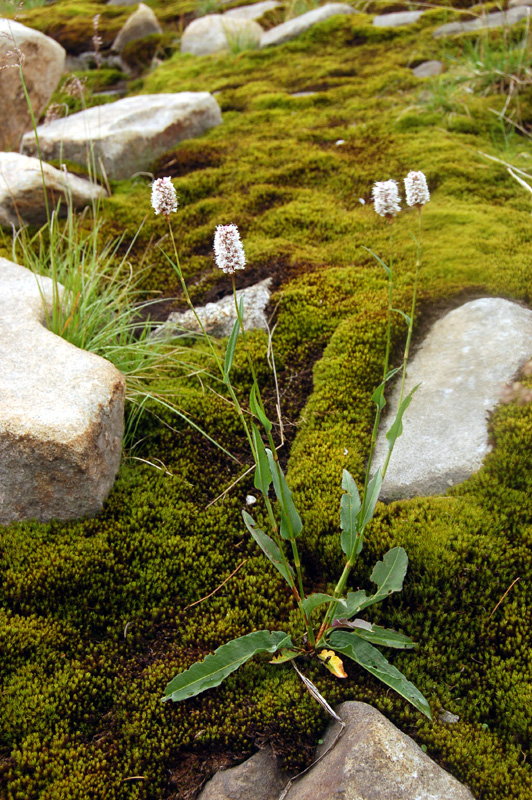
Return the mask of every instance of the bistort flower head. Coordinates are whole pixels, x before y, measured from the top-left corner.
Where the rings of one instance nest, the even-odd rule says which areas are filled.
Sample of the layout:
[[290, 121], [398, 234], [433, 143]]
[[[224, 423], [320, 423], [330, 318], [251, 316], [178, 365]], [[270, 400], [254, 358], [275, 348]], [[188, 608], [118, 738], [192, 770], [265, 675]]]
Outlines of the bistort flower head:
[[406, 201], [409, 206], [416, 206], [420, 207], [430, 201], [430, 195], [425, 176], [423, 172], [419, 171], [410, 171], [404, 180], [406, 196]]
[[373, 185], [372, 196], [376, 213], [392, 220], [400, 210], [400, 200], [397, 181], [393, 180], [377, 182]]
[[235, 224], [217, 226], [214, 239], [214, 249], [216, 264], [222, 271], [232, 275], [237, 269], [244, 269], [246, 262], [245, 254], [238, 229]]
[[176, 192], [174, 187], [169, 177], [163, 177], [155, 180], [152, 185], [151, 203], [155, 211], [155, 215], [163, 214], [168, 220], [171, 212], [176, 212], [178, 204]]

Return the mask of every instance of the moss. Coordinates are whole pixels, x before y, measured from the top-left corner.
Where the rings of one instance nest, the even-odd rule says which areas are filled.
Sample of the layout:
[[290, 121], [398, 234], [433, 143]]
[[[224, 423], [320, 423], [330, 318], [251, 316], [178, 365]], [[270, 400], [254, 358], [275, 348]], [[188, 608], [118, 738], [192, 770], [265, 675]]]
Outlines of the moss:
[[[370, 209], [371, 182], [424, 169], [433, 197], [423, 216], [422, 292], [417, 322], [418, 341], [437, 311], [477, 294], [502, 295], [530, 303], [530, 201], [499, 165], [478, 156], [478, 151], [514, 157], [530, 148], [524, 139], [505, 140], [489, 108], [493, 99], [473, 96], [459, 121], [437, 107], [418, 115], [420, 85], [407, 69], [414, 59], [440, 55], [431, 33], [447, 11], [439, 8], [412, 29], [378, 30], [367, 15], [332, 19], [285, 46], [257, 52], [196, 58], [176, 53], [151, 74], [130, 85], [130, 92], [214, 90], [224, 113], [224, 124], [169, 151], [152, 167], [157, 175], [172, 175], [181, 205], [172, 222], [188, 282], [197, 303], [227, 294], [229, 285], [212, 260], [212, 234], [217, 223], [235, 221], [242, 230], [249, 265], [238, 281], [274, 277], [274, 342], [289, 443], [280, 451], [306, 527], [302, 544], [307, 589], [331, 589], [341, 562], [337, 519], [342, 466], [362, 476], [371, 428], [371, 394], [379, 378], [384, 347], [385, 274], [363, 245], [387, 258], [390, 228]], [[15, 524], [0, 530], [0, 717], [0, 791], [10, 800], [52, 800], [188, 798], [218, 765], [249, 754], [268, 739], [290, 767], [306, 764], [327, 720], [292, 671], [256, 659], [218, 688], [180, 706], [159, 702], [167, 679], [229, 638], [259, 628], [298, 630], [297, 615], [281, 582], [243, 530], [240, 513], [244, 496], [255, 491], [249, 476], [211, 505], [250, 465], [236, 414], [202, 382], [176, 366], [175, 374], [157, 382], [193, 420], [240, 459], [237, 464], [168, 411], [144, 419], [134, 453], [167, 470], [127, 460], [101, 515], [90, 521]], [[484, 800], [528, 800], [532, 789], [532, 774], [523, 754], [531, 744], [530, 588], [532, 409], [510, 405], [496, 411], [490, 426], [494, 449], [482, 470], [447, 496], [379, 505], [350, 588], [367, 587], [372, 565], [390, 545], [403, 544], [411, 561], [404, 590], [373, 611], [371, 618], [411, 634], [420, 645], [415, 652], [390, 657], [427, 695], [436, 717], [433, 725], [352, 665], [345, 683], [312, 666], [308, 674], [331, 703], [355, 698], [373, 703]], [[129, 239], [146, 219], [130, 258], [133, 269], [150, 264], [143, 287], [182, 302], [174, 271], [154, 243], [168, 244], [166, 223], [152, 214], [147, 176], [116, 183], [103, 208], [106, 232]], [[407, 211], [393, 224], [398, 306], [407, 308], [413, 279], [415, 214]], [[102, 3], [59, 3], [47, 10], [51, 27], [68, 15], [92, 35], [90, 19]], [[270, 411], [275, 399], [263, 331], [249, 336]], [[170, 31], [193, 9], [185, 3], [154, 4]], [[243, 397], [251, 386], [245, 358], [238, 351], [232, 372]], [[393, 359], [400, 355], [405, 333], [399, 317], [393, 329]], [[442, 707], [461, 716], [453, 727], [438, 721]], [[194, 367], [211, 366], [202, 350], [190, 354]], [[238, 573], [207, 600], [190, 606], [215, 590], [242, 563]]]

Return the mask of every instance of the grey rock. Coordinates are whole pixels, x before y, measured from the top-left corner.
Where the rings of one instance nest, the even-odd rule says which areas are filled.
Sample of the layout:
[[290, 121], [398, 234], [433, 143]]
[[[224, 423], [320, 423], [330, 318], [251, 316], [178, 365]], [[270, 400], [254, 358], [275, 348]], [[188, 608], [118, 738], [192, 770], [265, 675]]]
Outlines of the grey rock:
[[[156, 158], [185, 139], [197, 137], [210, 128], [222, 123], [221, 111], [214, 97], [206, 92], [183, 92], [174, 94], [141, 95], [124, 98], [115, 102], [91, 108], [39, 127], [38, 132], [41, 151], [46, 160], [63, 158], [84, 165], [86, 161], [87, 148], [92, 145], [97, 162], [101, 158], [108, 176], [114, 179], [130, 178], [134, 173], [149, 169]], [[22, 148], [24, 153], [35, 156], [37, 149], [34, 134], [32, 130], [23, 137]]]
[[256, 49], [259, 45], [263, 30], [257, 22], [242, 17], [215, 14], [202, 17], [192, 21], [184, 31], [181, 41], [181, 52], [201, 56], [230, 50], [230, 44], [234, 42], [242, 49]]
[[123, 431], [124, 377], [113, 365], [95, 354], [80, 350], [46, 329], [42, 292], [49, 307], [52, 301], [52, 281], [47, 278], [39, 278], [40, 290], [34, 273], [0, 257], [0, 442], [0, 524], [29, 519], [47, 521], [53, 518], [70, 519], [98, 513], [113, 484], [119, 466]]
[[333, 16], [341, 14], [350, 14], [354, 13], [354, 9], [349, 5], [342, 3], [330, 3], [305, 13], [271, 29], [263, 34], [260, 44], [261, 49], [267, 46], [281, 44], [290, 40], [298, 36], [315, 25]]
[[419, 11], [415, 11], [397, 12], [379, 15], [373, 18], [372, 24], [377, 27], [398, 27], [413, 24], [418, 21], [424, 12], [421, 10]]
[[19, 55], [16, 51], [18, 48], [24, 59], [24, 75], [34, 114], [38, 119], [58, 85], [64, 69], [66, 53], [62, 46], [49, 37], [12, 20], [0, 17], [0, 64], [7, 66], [0, 70], [0, 96], [2, 100], [2, 121], [0, 127], [0, 151], [18, 149], [22, 135], [31, 127], [31, 118], [24, 95], [18, 68], [6, 68], [11, 64], [15, 64]]
[[[0, 153], [0, 225], [6, 227], [13, 225], [17, 227], [21, 224], [44, 224], [47, 218], [41, 169], [39, 159], [15, 153]], [[55, 168], [44, 162], [42, 166], [50, 208], [55, 208], [61, 199], [61, 210], [66, 212], [67, 206], [66, 199], [70, 196], [74, 209], [81, 208], [108, 194], [103, 188], [79, 177]]]
[[412, 73], [418, 78], [422, 78], [433, 77], [441, 74], [443, 70], [443, 65], [441, 61], [435, 60], [430, 60], [424, 62], [413, 68]]
[[138, 1], [139, 0], [108, 0], [108, 1], [107, 5], [116, 6], [132, 6], [137, 5]]
[[511, 8], [522, 6], [532, 6], [532, 0], [510, 0], [509, 5], [508, 3], [510, 9]]
[[[234, 298], [231, 294], [214, 303], [208, 303], [204, 306], [196, 308], [196, 313], [209, 334], [216, 337], [229, 337], [237, 317]], [[237, 291], [237, 299], [244, 298], [244, 330], [267, 329], [265, 310], [271, 295], [269, 288], [272, 278], [267, 278], [253, 286]], [[152, 334], [153, 338], [169, 338], [187, 331], [197, 333], [201, 331], [192, 310], [183, 312], [174, 312], [169, 315], [167, 321], [154, 330]]]
[[[487, 416], [496, 406], [502, 389], [531, 355], [532, 349], [532, 311], [501, 298], [483, 298], [467, 303], [452, 311], [435, 323], [408, 367], [405, 392], [420, 384], [403, 418], [404, 431], [396, 443], [382, 490], [382, 498], [389, 500], [442, 493], [449, 487], [466, 479], [479, 468], [491, 448], [488, 441]], [[397, 382], [390, 401], [390, 411], [380, 428], [375, 454], [374, 467], [381, 466], [388, 450], [385, 434], [393, 421], [398, 404], [400, 387]]]
[[143, 3], [139, 3], [138, 8], [128, 19], [117, 35], [112, 45], [111, 49], [116, 52], [121, 53], [126, 45], [131, 42], [145, 37], [151, 34], [162, 34], [162, 29], [153, 10]]
[[439, 715], [440, 721], [445, 724], [456, 724], [460, 719], [459, 715], [454, 714], [444, 709], [443, 708]]
[[280, 770], [277, 762], [270, 749], [260, 751], [238, 766], [218, 772], [206, 785], [200, 794], [197, 800], [277, 800], [288, 779]]
[[[292, 786], [285, 800], [388, 800], [474, 800], [471, 792], [429, 758], [411, 738], [400, 731], [375, 708], [360, 702], [345, 702], [335, 710], [347, 725], [342, 736], [322, 760]], [[328, 728], [322, 745], [318, 748], [317, 757], [323, 754], [332, 743], [339, 729], [339, 724], [335, 723]]]
[[235, 18], [236, 17], [249, 20], [258, 20], [267, 12], [280, 6], [282, 4], [274, 0], [262, 0], [262, 2], [258, 2], [250, 5], [241, 6], [236, 8], [230, 9], [223, 14], [224, 17]]
[[527, 7], [517, 6], [505, 12], [494, 12], [479, 16], [475, 19], [462, 22], [458, 21], [449, 23], [441, 26], [436, 29], [433, 34], [436, 38], [449, 35], [479, 30], [485, 28], [494, 28], [514, 25], [527, 17], [530, 13]]

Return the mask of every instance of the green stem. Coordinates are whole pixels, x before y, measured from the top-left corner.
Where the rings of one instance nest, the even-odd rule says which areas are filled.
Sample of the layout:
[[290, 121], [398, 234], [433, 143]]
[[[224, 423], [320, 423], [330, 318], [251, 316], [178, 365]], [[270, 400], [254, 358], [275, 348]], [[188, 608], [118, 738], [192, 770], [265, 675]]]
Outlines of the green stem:
[[220, 358], [214, 348], [210, 337], [206, 331], [204, 326], [192, 302], [182, 273], [176, 244], [172, 228], [169, 217], [167, 217], [168, 224], [174, 252], [175, 260], [175, 268], [180, 281], [185, 298], [210, 349], [212, 355], [221, 373], [222, 379], [228, 389], [230, 395], [239, 415], [251, 449], [252, 454], [256, 462], [257, 458], [255, 451], [251, 434], [242, 409], [232, 386], [230, 382], [225, 380], [225, 372]]
[[[390, 232], [389, 245], [390, 249], [388, 285], [388, 300], [385, 354], [383, 368], [383, 381], [385, 390], [386, 377], [388, 372], [391, 346], [391, 325], [393, 302], [393, 217], [390, 221]], [[366, 467], [363, 492], [363, 501], [366, 495], [367, 488], [370, 478], [372, 461], [377, 439], [378, 432], [382, 411], [378, 405], [376, 412], [371, 438], [369, 454]]]
[[[308, 639], [313, 648], [315, 645], [315, 637], [310, 622], [302, 605], [301, 599], [305, 596], [304, 589], [300, 556], [290, 519], [287, 513], [287, 520], [289, 532], [289, 540], [292, 548], [293, 560], [297, 578], [299, 593], [298, 605], [302, 613], [307, 633]], [[237, 293], [234, 273], [231, 277], [236, 312], [242, 334], [246, 354], [258, 400], [262, 406], [262, 400], [259, 386], [244, 327], [244, 321], [240, 313], [237, 297]], [[270, 431], [266, 431], [270, 448], [274, 459], [280, 469], [279, 465], [276, 447]], [[272, 510], [270, 518], [270, 522], [274, 531], [277, 531], [277, 525]], [[271, 510], [271, 505], [268, 498], [265, 498], [267, 505]], [[281, 503], [284, 508], [284, 497], [282, 497]], [[281, 482], [281, 493], [283, 493], [282, 484]]]
[[[393, 217], [390, 221], [390, 231], [389, 246], [390, 250], [388, 284], [388, 301], [386, 335], [386, 344], [383, 368], [383, 382], [385, 390], [386, 378], [388, 373], [391, 348], [391, 323], [393, 308]], [[342, 573], [333, 593], [333, 597], [328, 606], [317, 636], [318, 644], [329, 626], [336, 612], [339, 598], [341, 597], [347, 583], [347, 580], [354, 563], [354, 558], [352, 554], [347, 560]], [[362, 507], [364, 507], [371, 471], [372, 461], [382, 412], [381, 408], [377, 406], [371, 438], [369, 454], [366, 467], [362, 497]], [[386, 467], [389, 459], [387, 456]], [[361, 536], [364, 531], [360, 531]]]
[[[421, 206], [418, 206], [419, 236], [417, 243], [416, 268], [413, 292], [407, 336], [403, 359], [401, 381], [399, 401], [398, 408], [400, 408], [404, 395], [407, 365], [409, 355], [412, 336], [417, 295], [417, 291], [421, 262]], [[383, 478], [386, 475], [395, 442], [388, 451], [382, 470]]]

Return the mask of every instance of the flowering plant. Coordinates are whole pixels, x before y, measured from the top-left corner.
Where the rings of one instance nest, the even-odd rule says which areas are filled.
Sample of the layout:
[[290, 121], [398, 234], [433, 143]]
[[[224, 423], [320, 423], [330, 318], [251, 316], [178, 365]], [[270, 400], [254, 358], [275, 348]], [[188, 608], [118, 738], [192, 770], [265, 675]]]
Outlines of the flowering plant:
[[[395, 667], [389, 663], [375, 645], [404, 649], [415, 647], [413, 641], [402, 633], [373, 624], [357, 616], [363, 611], [401, 589], [408, 565], [407, 555], [403, 547], [393, 547], [375, 566], [370, 576], [377, 589], [369, 596], [365, 590], [346, 591], [349, 576], [363, 545], [365, 531], [373, 516], [394, 444], [402, 431], [402, 418], [415, 390], [400, 400], [396, 417], [386, 435], [389, 447], [384, 465], [372, 471], [372, 458], [381, 414], [386, 402], [384, 395], [386, 383], [401, 370], [403, 387], [412, 331], [420, 260], [418, 247], [416, 278], [410, 315], [400, 312], [409, 327], [402, 367], [389, 370], [390, 321], [393, 311], [393, 269], [377, 255], [373, 255], [384, 268], [389, 282], [387, 342], [382, 380], [372, 396], [376, 413], [364, 483], [360, 494], [354, 479], [347, 470], [343, 471], [340, 511], [340, 543], [345, 556], [345, 566], [332, 593], [305, 594], [301, 562], [297, 541], [303, 530], [303, 524], [279, 461], [272, 433], [273, 425], [265, 410], [246, 337], [243, 302], [237, 300], [234, 272], [245, 267], [246, 260], [237, 225], [217, 226], [214, 243], [215, 259], [218, 267], [232, 277], [236, 320], [227, 344], [223, 364], [195, 311], [183, 279], [170, 223], [170, 212], [176, 209], [175, 192], [169, 179], [160, 179], [153, 185], [152, 198], [155, 211], [166, 215], [174, 245], [175, 267], [186, 298], [196, 316], [225, 384], [238, 412], [248, 440], [255, 465], [254, 486], [263, 496], [269, 527], [267, 533], [246, 510], [242, 511], [243, 521], [253, 539], [286, 582], [301, 614], [304, 632], [296, 641], [284, 631], [254, 631], [220, 646], [214, 653], [174, 677], [167, 685], [164, 700], [183, 701], [219, 684], [231, 673], [257, 653], [275, 654], [272, 664], [291, 663], [311, 693], [331, 714], [335, 715], [317, 689], [300, 671], [295, 663], [298, 658], [315, 658], [337, 678], [347, 678], [341, 656], [349, 658], [396, 691], [430, 719], [431, 714], [428, 702], [418, 689]], [[249, 401], [249, 413], [245, 415], [231, 383], [231, 370], [236, 349], [241, 339], [245, 349], [253, 380]], [[373, 189], [375, 211], [392, 222], [400, 209], [399, 189], [395, 180], [376, 183]], [[407, 203], [420, 209], [430, 198], [423, 173], [409, 173], [405, 181]], [[314, 625], [313, 614], [322, 609], [320, 625]]]

